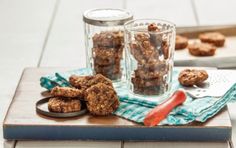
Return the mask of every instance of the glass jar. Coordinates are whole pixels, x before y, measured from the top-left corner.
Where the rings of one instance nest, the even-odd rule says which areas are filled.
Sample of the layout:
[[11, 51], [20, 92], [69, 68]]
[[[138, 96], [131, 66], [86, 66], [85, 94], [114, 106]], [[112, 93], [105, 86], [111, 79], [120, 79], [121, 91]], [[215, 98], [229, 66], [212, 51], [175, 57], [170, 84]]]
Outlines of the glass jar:
[[86, 64], [87, 68], [91, 68], [94, 74], [101, 74], [110, 79], [114, 82], [120, 82], [121, 80], [125, 80], [125, 72], [124, 51], [123, 53], [124, 47], [124, 26], [123, 28], [124, 23], [132, 19], [133, 17], [131, 13], [121, 9], [115, 9], [110, 8], [106, 9], [95, 9], [89, 10], [84, 13], [83, 18], [85, 26], [85, 34], [86, 56]]
[[163, 95], [170, 90], [172, 82], [173, 63], [173, 59], [175, 42], [175, 34], [176, 36], [175, 25], [172, 23], [167, 21], [155, 19], [140, 19], [127, 22], [124, 26], [125, 30], [125, 46], [127, 54], [126, 55], [127, 80], [129, 89], [132, 94], [139, 96], [151, 96], [149, 95], [159, 96]]

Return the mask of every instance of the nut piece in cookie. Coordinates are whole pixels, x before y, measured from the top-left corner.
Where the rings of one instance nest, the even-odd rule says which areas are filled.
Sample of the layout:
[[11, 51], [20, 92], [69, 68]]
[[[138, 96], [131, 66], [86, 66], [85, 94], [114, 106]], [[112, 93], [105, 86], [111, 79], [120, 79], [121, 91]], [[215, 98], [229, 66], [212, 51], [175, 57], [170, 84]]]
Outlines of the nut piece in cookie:
[[208, 77], [208, 75], [206, 71], [204, 70], [187, 69], [186, 69], [182, 71], [181, 71], [179, 75], [178, 79], [181, 85], [186, 86], [191, 86], [199, 84], [205, 81]]
[[188, 39], [186, 37], [178, 35], [176, 35], [175, 45], [175, 49], [177, 50], [181, 49], [185, 49], [188, 45]]
[[94, 76], [78, 76], [74, 75], [70, 76], [69, 81], [71, 85], [75, 87], [83, 90], [83, 91], [92, 86], [93, 85], [97, 84], [98, 83], [103, 83], [112, 87], [113, 87], [112, 82], [111, 80], [107, 78], [100, 74], [98, 74]]
[[51, 97], [48, 103], [48, 107], [49, 111], [53, 112], [62, 113], [76, 112], [81, 110], [81, 104], [80, 100], [71, 98], [69, 99], [67, 99], [56, 97], [52, 98]]
[[113, 87], [110, 86], [103, 83], [99, 83], [97, 84], [92, 86], [85, 91], [85, 96], [87, 103], [87, 107], [91, 114], [96, 115], [108, 115], [115, 111], [119, 106], [119, 100], [117, 95]]
[[188, 45], [188, 49], [190, 54], [196, 56], [213, 56], [215, 54], [216, 48], [216, 47], [210, 44], [206, 43], [199, 43], [195, 42], [195, 43]]
[[50, 93], [51, 93], [52, 96], [61, 97], [68, 97], [72, 98], [77, 97], [82, 97], [83, 95], [81, 90], [75, 88], [67, 87], [61, 87], [57, 86], [53, 88]]
[[220, 47], [224, 46], [225, 40], [225, 36], [222, 34], [218, 32], [210, 32], [208, 33], [204, 33], [199, 35], [199, 39], [203, 42], [210, 43], [218, 47]]

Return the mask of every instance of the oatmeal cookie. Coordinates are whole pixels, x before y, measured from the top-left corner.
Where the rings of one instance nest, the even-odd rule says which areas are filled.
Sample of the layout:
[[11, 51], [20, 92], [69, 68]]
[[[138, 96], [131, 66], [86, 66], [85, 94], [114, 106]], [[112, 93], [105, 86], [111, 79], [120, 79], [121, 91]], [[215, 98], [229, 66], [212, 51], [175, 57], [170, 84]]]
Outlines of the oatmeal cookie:
[[83, 96], [82, 91], [78, 89], [69, 87], [61, 87], [57, 86], [53, 88], [50, 93], [51, 93], [52, 96], [61, 97], [71, 97], [69, 98], [81, 97]]
[[164, 62], [166, 61], [162, 61], [155, 59], [150, 59], [150, 60], [143, 62], [144, 61], [140, 62], [140, 65], [139, 63], [138, 68], [141, 68], [146, 70], [147, 71], [164, 71], [168, 70], [168, 63]]
[[178, 79], [181, 85], [186, 86], [191, 86], [196, 85], [205, 81], [208, 77], [208, 75], [206, 71], [204, 70], [187, 69], [186, 69], [182, 71], [181, 71], [179, 75]]
[[72, 98], [68, 99], [67, 99], [56, 97], [52, 98], [50, 98], [48, 103], [48, 107], [49, 111], [53, 112], [62, 113], [76, 112], [81, 110], [81, 104], [80, 100]]
[[224, 46], [225, 40], [225, 36], [222, 34], [218, 32], [209, 32], [207, 33], [203, 33], [199, 35], [199, 39], [203, 42], [210, 43], [218, 47], [220, 47]]
[[154, 47], [158, 47], [161, 46], [163, 38], [162, 40], [162, 34], [157, 33], [161, 31], [160, 30], [156, 24], [154, 23], [153, 23], [148, 25], [148, 29], [150, 37], [150, 41], [151, 43]]
[[148, 31], [159, 31], [159, 30], [158, 26], [154, 23], [152, 23], [148, 25]]
[[93, 39], [93, 47], [119, 47], [123, 45], [124, 41], [124, 36], [122, 31], [103, 31], [105, 32], [97, 33], [95, 34], [92, 39]]
[[164, 56], [164, 59], [168, 59], [169, 57], [169, 45], [167, 41], [165, 40], [163, 40], [161, 44], [162, 52]]
[[94, 68], [95, 72], [100, 74], [101, 73], [108, 73], [113, 74], [111, 73], [116, 73], [120, 72], [120, 61], [115, 61], [115, 63], [111, 65], [104, 65], [94, 64]]
[[140, 77], [142, 79], [154, 79], [158, 78], [162, 76], [164, 71], [148, 71], [144, 69], [140, 68], [139, 68], [135, 70], [134, 69], [135, 77]]
[[94, 85], [87, 89], [85, 93], [85, 97], [87, 101], [87, 107], [91, 114], [96, 115], [108, 115], [115, 111], [119, 106], [119, 100], [117, 95], [113, 87], [110, 86], [103, 83], [99, 83], [95, 85]]
[[176, 35], [175, 45], [175, 49], [177, 50], [181, 49], [185, 49], [188, 45], [188, 39], [186, 37], [178, 35]]
[[131, 80], [134, 86], [141, 87], [152, 87], [161, 85], [163, 82], [163, 78], [161, 75], [160, 77], [152, 79], [143, 79], [139, 77], [132, 77]]
[[83, 91], [87, 89], [93, 85], [94, 85], [98, 83], [103, 83], [112, 87], [113, 87], [112, 82], [112, 81], [100, 74], [96, 74], [95, 76], [78, 76], [74, 75], [70, 76], [69, 81], [71, 85], [75, 87], [83, 90]]
[[199, 43], [195, 42], [195, 43], [188, 45], [188, 49], [190, 54], [196, 56], [213, 56], [215, 54], [216, 48], [216, 47], [210, 44], [206, 43]]
[[155, 47], [151, 45], [150, 41], [144, 41], [142, 42], [132, 42], [130, 48], [131, 46], [131, 53], [137, 61], [138, 63], [145, 62], [148, 60], [153, 59], [157, 59], [159, 54], [158, 53], [158, 52]]
[[147, 33], [136, 33], [134, 36], [135, 40], [138, 42], [142, 43], [144, 41], [149, 41], [150, 37], [151, 36]]

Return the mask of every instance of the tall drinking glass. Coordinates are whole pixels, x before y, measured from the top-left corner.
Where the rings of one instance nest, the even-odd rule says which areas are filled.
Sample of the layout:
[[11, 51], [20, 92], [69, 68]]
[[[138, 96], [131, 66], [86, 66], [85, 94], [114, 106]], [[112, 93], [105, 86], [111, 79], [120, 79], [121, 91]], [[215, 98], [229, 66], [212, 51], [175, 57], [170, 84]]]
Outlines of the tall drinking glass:
[[175, 44], [175, 34], [176, 36], [175, 25], [172, 23], [167, 21], [155, 19], [139, 19], [137, 20], [130, 21], [124, 24], [125, 32], [125, 42], [126, 58], [127, 80], [129, 90], [132, 94], [140, 96], [160, 96], [166, 94], [170, 90], [172, 83], [173, 64], [173, 60]]

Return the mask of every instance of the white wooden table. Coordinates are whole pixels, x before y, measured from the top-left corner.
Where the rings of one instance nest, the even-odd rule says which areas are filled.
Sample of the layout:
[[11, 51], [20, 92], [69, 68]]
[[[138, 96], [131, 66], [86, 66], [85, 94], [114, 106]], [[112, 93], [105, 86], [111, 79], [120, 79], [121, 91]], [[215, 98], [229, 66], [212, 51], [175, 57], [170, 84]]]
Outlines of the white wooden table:
[[[4, 0], [0, 0], [0, 90], [0, 116], [1, 124], [9, 104], [13, 96], [22, 71], [26, 67], [48, 67], [52, 66], [81, 67], [85, 67], [84, 35], [82, 17], [82, 12], [87, 9], [98, 7], [106, 7], [125, 8], [133, 12], [137, 18], [149, 17], [167, 19], [174, 22], [179, 26], [215, 25], [236, 24], [235, 12], [236, 8], [236, 1], [234, 0], [168, 0], [150, 0], [146, 1], [142, 0], [85, 0]], [[227, 148], [231, 146], [227, 143], [210, 143], [206, 142], [202, 143], [198, 142], [193, 143], [181, 142], [125, 142], [121, 141], [111, 142], [83, 141], [4, 141], [2, 134], [2, 125], [0, 128], [0, 147], [11, 148], [19, 148], [28, 147], [33, 148], [50, 147], [55, 147], [59, 148], [66, 147], [83, 147], [88, 148], [93, 147], [114, 148], [159, 147], [186, 147], [198, 148], [202, 147]], [[236, 104], [230, 104], [229, 107], [233, 125], [233, 142], [236, 147]]]

